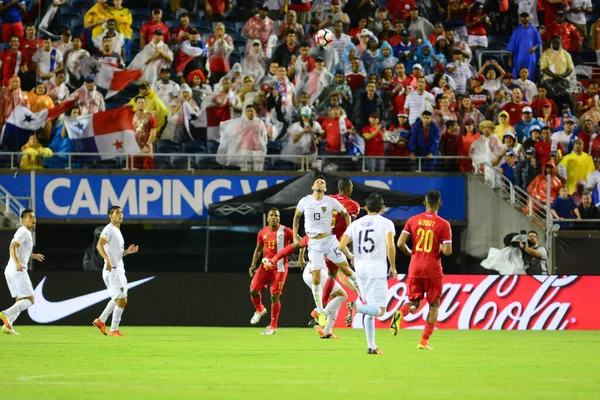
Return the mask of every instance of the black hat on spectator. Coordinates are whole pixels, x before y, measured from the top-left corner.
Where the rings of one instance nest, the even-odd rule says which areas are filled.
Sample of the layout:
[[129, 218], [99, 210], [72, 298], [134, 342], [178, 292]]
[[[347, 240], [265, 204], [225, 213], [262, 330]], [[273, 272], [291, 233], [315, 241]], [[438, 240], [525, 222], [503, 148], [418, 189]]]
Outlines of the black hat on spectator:
[[401, 32], [401, 36], [405, 37], [409, 37], [410, 35], [409, 30], [407, 29], [403, 29]]
[[189, 36], [190, 35], [194, 35], [199, 33], [197, 29], [195, 27], [191, 27], [188, 31]]
[[564, 17], [565, 13], [564, 15], [564, 11], [560, 10], [556, 13], [557, 18], [558, 17]]
[[550, 156], [553, 157], [558, 157], [558, 152], [555, 150], [554, 150], [550, 152]]
[[534, 149], [535, 148], [530, 147], [528, 149], [527, 147], [526, 154], [529, 155], [535, 155], [536, 153]]
[[424, 116], [432, 116], [432, 112], [428, 110], [424, 110], [421, 115]]
[[170, 74], [170, 69], [168, 68], [161, 68], [160, 71], [160, 73], [165, 72], [169, 72]]
[[158, 29], [154, 31], [153, 35], [157, 35], [161, 36], [165, 33], [160, 29]]
[[518, 15], [521, 17], [529, 17], [529, 13], [527, 12], [522, 12]]
[[85, 82], [95, 82], [95, 78], [91, 75], [90, 75], [85, 78]]
[[324, 58], [322, 56], [319, 56], [315, 57], [315, 62], [324, 62]]
[[265, 3], [261, 5], [257, 8], [260, 10], [267, 10], [269, 9], [267, 4]]
[[148, 89], [149, 87], [149, 85], [147, 81], [142, 81], [140, 84], [139, 89]]
[[462, 54], [462, 51], [459, 49], [455, 49], [453, 52], [453, 54]]
[[162, 10], [159, 8], [154, 8], [152, 12], [153, 15], [162, 15]]

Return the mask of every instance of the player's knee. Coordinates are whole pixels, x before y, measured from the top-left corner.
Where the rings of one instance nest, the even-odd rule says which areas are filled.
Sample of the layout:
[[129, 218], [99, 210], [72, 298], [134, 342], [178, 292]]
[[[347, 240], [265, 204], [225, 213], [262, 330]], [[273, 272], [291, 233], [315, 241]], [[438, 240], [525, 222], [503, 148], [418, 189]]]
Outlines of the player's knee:
[[381, 307], [380, 310], [379, 317], [383, 316], [385, 314], [386, 308], [387, 307]]
[[34, 302], [35, 304], [34, 297], [34, 296], [31, 296], [28, 298], [33, 306]]
[[280, 301], [280, 295], [276, 294], [278, 295], [273, 294], [272, 296], [271, 294], [271, 302], [274, 303], [279, 303]]
[[259, 292], [254, 290], [250, 289], [250, 296], [253, 297], [257, 297], [261, 294]]
[[127, 298], [120, 298], [122, 299], [117, 299], [116, 304], [121, 308], [125, 308], [127, 304]]
[[330, 279], [334, 279], [335, 280], [337, 276], [337, 270], [328, 270], [328, 276]]

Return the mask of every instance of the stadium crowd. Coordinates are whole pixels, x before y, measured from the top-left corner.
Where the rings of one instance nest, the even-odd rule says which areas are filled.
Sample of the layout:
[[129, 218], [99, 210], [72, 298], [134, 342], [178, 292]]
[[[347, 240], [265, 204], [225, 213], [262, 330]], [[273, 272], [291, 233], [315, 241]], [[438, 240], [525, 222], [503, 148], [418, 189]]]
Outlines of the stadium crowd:
[[[263, 170], [266, 154], [281, 155], [280, 160], [266, 162], [271, 169], [294, 167], [299, 156], [314, 162], [317, 155], [327, 155], [330, 169], [356, 168], [359, 163], [348, 162], [342, 156], [366, 157], [367, 171], [414, 170], [417, 156], [421, 170], [442, 169], [469, 172], [484, 165], [499, 169], [509, 180], [545, 201], [545, 173], [552, 173], [552, 201], [564, 184], [578, 206], [584, 196], [596, 190], [600, 176], [600, 146], [600, 101], [595, 66], [600, 45], [600, 5], [587, 0], [379, 0], [271, 0], [264, 3], [256, 0], [154, 0], [148, 1], [67, 0], [45, 1], [5, 0], [0, 7], [2, 26], [0, 124], [4, 124], [19, 104], [37, 112], [74, 98], [77, 105], [65, 114], [76, 117], [126, 105], [133, 106], [137, 142], [144, 153], [170, 151], [223, 153], [226, 166]], [[23, 147], [22, 167], [60, 166], [51, 153], [74, 151], [62, 117], [50, 122]], [[117, 68], [142, 70], [142, 78], [108, 100], [96, 85], [97, 74], [84, 74], [83, 64], [90, 58]], [[331, 44], [319, 47], [315, 34], [324, 27], [334, 32]], [[150, 156], [136, 166], [147, 169], [171, 167]], [[437, 160], [438, 156], [470, 156], [472, 160]], [[204, 126], [189, 123], [204, 113]], [[239, 155], [251, 156], [254, 160], [247, 164]]]

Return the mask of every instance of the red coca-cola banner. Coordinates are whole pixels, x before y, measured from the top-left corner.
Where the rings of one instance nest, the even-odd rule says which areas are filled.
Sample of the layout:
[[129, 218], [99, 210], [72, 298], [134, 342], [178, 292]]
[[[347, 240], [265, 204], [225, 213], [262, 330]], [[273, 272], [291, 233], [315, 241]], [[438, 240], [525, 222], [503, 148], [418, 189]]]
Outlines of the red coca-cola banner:
[[[600, 329], [600, 320], [598, 312], [600, 308], [600, 276], [534, 276], [462, 275], [445, 275], [443, 293], [436, 328], [443, 329], [546, 330], [587, 330]], [[388, 327], [392, 316], [407, 299], [406, 275], [399, 275], [397, 279], [388, 281], [388, 303], [386, 313], [375, 321], [378, 328]], [[423, 328], [429, 309], [428, 303], [424, 301], [416, 312], [408, 315], [402, 321], [401, 328], [407, 329]], [[362, 316], [358, 313], [353, 322], [353, 327], [362, 328]], [[344, 318], [338, 318], [336, 326], [345, 327]], [[356, 294], [349, 290], [349, 301], [356, 301]], [[347, 310], [345, 306], [339, 315], [346, 315]]]

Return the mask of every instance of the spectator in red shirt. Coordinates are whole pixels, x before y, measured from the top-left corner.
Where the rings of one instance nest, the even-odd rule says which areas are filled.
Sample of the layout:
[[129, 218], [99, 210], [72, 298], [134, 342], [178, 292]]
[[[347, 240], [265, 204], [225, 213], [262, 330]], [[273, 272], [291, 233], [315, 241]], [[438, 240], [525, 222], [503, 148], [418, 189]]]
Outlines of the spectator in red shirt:
[[522, 90], [518, 87], [513, 87], [512, 92], [512, 101], [506, 104], [501, 110], [506, 111], [509, 115], [509, 125], [515, 126], [522, 118], [522, 109], [528, 105], [523, 101], [523, 94]]
[[331, 107], [329, 119], [328, 117], [320, 121], [323, 131], [320, 135], [325, 137], [326, 145], [326, 151], [328, 155], [347, 155], [347, 150], [345, 146], [343, 135], [354, 134], [353, 123], [347, 118], [342, 115], [340, 106]]
[[584, 39], [578, 29], [572, 24], [565, 20], [565, 16], [563, 11], [559, 11], [556, 15], [556, 20], [547, 26], [543, 38], [547, 45], [551, 42], [552, 37], [555, 35], [559, 36], [562, 40], [562, 46], [565, 51], [582, 51], [582, 46]]
[[347, 73], [345, 77], [346, 77], [346, 81], [350, 87], [353, 94], [357, 92], [360, 89], [364, 87], [365, 83], [365, 78], [366, 78], [365, 74], [361, 69], [361, 63], [358, 58], [354, 58], [351, 62], [351, 72]]
[[389, 0], [386, 5], [386, 9], [390, 12], [393, 23], [395, 23], [398, 21], [404, 21], [408, 19], [410, 15], [411, 8], [416, 6], [415, 0]]
[[[452, 120], [445, 121], [445, 133], [441, 136], [440, 149], [443, 156], [458, 156], [462, 146], [461, 136], [459, 136], [459, 127], [456, 121]], [[458, 160], [447, 159], [443, 161], [449, 171], [460, 171]]]
[[488, 43], [486, 26], [491, 27], [491, 22], [489, 17], [483, 13], [484, 5], [478, 2], [469, 13], [466, 19], [466, 24], [468, 36], [468, 43], [474, 55], [477, 48], [488, 48]]
[[172, 33], [172, 38], [175, 44], [179, 44], [184, 41], [189, 39], [188, 32], [190, 28], [189, 24], [190, 20], [188, 13], [183, 13], [179, 16], [180, 26], [173, 28]]
[[582, 131], [576, 136], [583, 141], [583, 151], [588, 154], [591, 153], [591, 147], [590, 147], [592, 140], [592, 135], [594, 134], [593, 129], [593, 122], [589, 117], [584, 117]]
[[540, 165], [544, 165], [551, 160], [551, 151], [558, 151], [560, 156], [564, 155], [564, 151], [561, 143], [554, 143], [551, 139], [552, 131], [550, 127], [546, 126], [542, 128], [541, 135], [542, 139], [537, 142], [534, 147], [537, 156], [540, 162]]
[[587, 91], [580, 94], [577, 101], [576, 105], [576, 109], [579, 116], [580, 116], [587, 111], [593, 108], [595, 104], [594, 101], [598, 99], [598, 95], [599, 87], [598, 82], [592, 80], [589, 82]]
[[165, 44], [170, 45], [171, 39], [169, 32], [169, 28], [162, 21], [162, 11], [156, 7], [152, 12], [152, 20], [144, 24], [141, 29], [140, 34], [140, 49], [143, 49], [148, 42], [152, 41], [152, 38], [155, 31], [160, 29], [163, 32], [162, 39]]
[[205, 0], [205, 19], [210, 22], [215, 21], [222, 21], [224, 18], [224, 14], [231, 11], [233, 7], [232, 0]]
[[597, 159], [598, 164], [596, 165], [600, 165], [600, 135], [597, 135], [593, 141], [590, 147], [590, 156], [591, 154], [594, 159]]
[[568, 0], [538, 0], [538, 3], [542, 3], [542, 7], [541, 10], [544, 10], [544, 25], [547, 27], [553, 23], [557, 19], [557, 15], [568, 2]]
[[32, 90], [36, 83], [36, 75], [37, 65], [32, 60], [33, 55], [43, 46], [43, 40], [36, 36], [36, 27], [32, 24], [27, 24], [25, 30], [25, 35], [20, 44], [20, 50], [22, 54], [22, 64], [24, 67], [22, 70], [22, 86], [23, 90]]
[[549, 104], [552, 111], [551, 112], [552, 116], [557, 114], [557, 107], [554, 101], [547, 97], [547, 87], [543, 84], [539, 84], [537, 88], [538, 90], [538, 95], [536, 99], [532, 102], [531, 107], [534, 112], [534, 117], [539, 118], [543, 116], [543, 107], [547, 104]]
[[385, 172], [385, 155], [383, 137], [383, 128], [376, 113], [372, 113], [369, 117], [369, 125], [362, 128], [362, 135], [365, 141], [365, 156], [370, 157], [382, 157], [380, 158], [368, 158], [365, 160], [366, 168], [369, 172]]
[[18, 36], [12, 36], [10, 40], [10, 48], [1, 52], [0, 55], [1, 87], [7, 87], [10, 79], [14, 75], [24, 71], [24, 65], [22, 57], [22, 54], [19, 49], [20, 44], [20, 40]]

